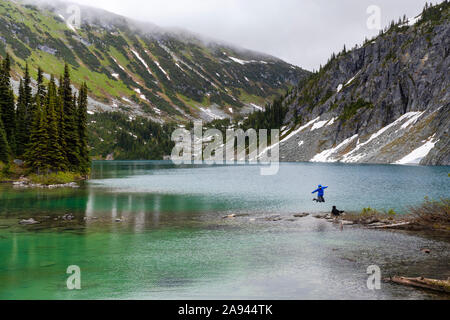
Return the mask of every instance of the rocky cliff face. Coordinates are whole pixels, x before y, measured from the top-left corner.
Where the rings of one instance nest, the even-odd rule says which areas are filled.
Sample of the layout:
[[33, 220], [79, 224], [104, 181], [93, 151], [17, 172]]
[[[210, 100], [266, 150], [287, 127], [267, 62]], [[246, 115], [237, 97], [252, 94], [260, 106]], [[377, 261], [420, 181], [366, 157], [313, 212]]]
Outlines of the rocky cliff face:
[[405, 164], [450, 165], [449, 129], [450, 125], [450, 58], [450, 35], [449, 4], [447, 0], [440, 5], [430, 8], [417, 18], [392, 25], [390, 29], [372, 41], [368, 41], [362, 46], [332, 58], [328, 64], [291, 94], [284, 102], [289, 108], [280, 148], [280, 153], [283, 161], [307, 161], [361, 163], [394, 163]]

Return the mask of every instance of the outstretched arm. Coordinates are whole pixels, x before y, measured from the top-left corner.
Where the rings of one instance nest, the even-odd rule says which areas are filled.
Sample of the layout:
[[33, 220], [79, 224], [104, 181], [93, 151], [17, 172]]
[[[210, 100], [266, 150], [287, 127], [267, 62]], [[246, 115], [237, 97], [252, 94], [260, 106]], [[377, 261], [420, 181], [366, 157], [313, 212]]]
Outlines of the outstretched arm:
[[313, 194], [319, 191], [319, 189], [318, 189], [314, 191], [311, 193]]
[[327, 189], [329, 187], [327, 186], [323, 187], [321, 188], [323, 189]]

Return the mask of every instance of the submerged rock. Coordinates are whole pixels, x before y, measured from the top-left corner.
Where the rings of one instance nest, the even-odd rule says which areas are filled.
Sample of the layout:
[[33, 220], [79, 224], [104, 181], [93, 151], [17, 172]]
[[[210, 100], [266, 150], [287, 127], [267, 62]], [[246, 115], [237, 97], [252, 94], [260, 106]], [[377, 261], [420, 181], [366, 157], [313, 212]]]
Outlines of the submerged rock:
[[294, 217], [299, 218], [301, 218], [309, 216], [309, 213], [302, 213], [300, 214], [295, 214]]
[[277, 216], [273, 216], [265, 218], [266, 221], [269, 221], [274, 222], [282, 220], [281, 216], [279, 215], [275, 215]]
[[331, 217], [331, 215], [329, 214], [318, 214], [313, 216], [315, 217], [313, 218], [322, 219], [330, 219]]
[[71, 214], [66, 214], [61, 218], [66, 221], [70, 221], [74, 219], [75, 217]]
[[24, 225], [32, 225], [41, 223], [37, 221], [32, 218], [31, 218], [27, 220], [25, 219], [20, 221], [19, 224]]

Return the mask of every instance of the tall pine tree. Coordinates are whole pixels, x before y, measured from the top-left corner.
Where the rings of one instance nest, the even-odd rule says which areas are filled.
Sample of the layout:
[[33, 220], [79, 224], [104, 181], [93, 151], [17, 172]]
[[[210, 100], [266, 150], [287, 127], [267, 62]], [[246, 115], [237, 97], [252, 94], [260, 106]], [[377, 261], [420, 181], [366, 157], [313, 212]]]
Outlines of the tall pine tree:
[[16, 155], [19, 159], [24, 153], [29, 140], [29, 131], [27, 130], [26, 123], [27, 108], [25, 103], [24, 90], [24, 85], [21, 79], [19, 87], [19, 94], [17, 103], [16, 114]]
[[11, 151], [8, 143], [6, 133], [3, 126], [3, 123], [0, 116], [0, 162], [2, 162], [6, 165], [8, 163], [10, 159], [10, 155]]
[[45, 174], [49, 172], [50, 167], [48, 163], [47, 154], [46, 155], [47, 148], [48, 136], [46, 128], [45, 120], [45, 111], [43, 107], [43, 104], [39, 95], [36, 95], [36, 102], [33, 123], [30, 138], [30, 142], [25, 154], [25, 159], [26, 165], [38, 174]]
[[58, 124], [58, 120], [56, 111], [59, 100], [57, 94], [57, 89], [53, 75], [48, 86], [47, 96], [45, 104], [45, 126], [47, 137], [48, 137], [46, 150], [47, 162], [51, 171], [59, 171], [67, 169], [65, 161], [64, 152], [59, 142]]
[[[20, 83], [16, 112], [13, 114], [16, 125], [13, 131], [17, 141], [17, 154], [23, 158], [27, 166], [34, 172], [38, 174], [47, 174], [60, 171], [68, 170], [86, 175], [89, 173], [90, 161], [89, 156], [87, 130], [87, 117], [88, 89], [85, 83], [81, 86], [78, 97], [72, 94], [71, 81], [67, 64], [58, 89], [53, 75], [46, 88], [42, 71], [39, 67], [37, 80], [38, 88], [35, 97], [32, 96], [31, 83], [28, 67], [27, 65], [24, 78]], [[0, 112], [0, 161], [9, 162], [11, 157], [11, 149], [7, 131], [3, 124], [4, 116]], [[0, 93], [8, 94], [6, 87], [10, 87], [9, 78], [5, 79], [4, 75], [8, 69], [8, 63], [4, 62], [2, 70], [2, 87]], [[14, 104], [14, 96], [12, 100]]]
[[63, 96], [62, 86], [63, 80], [62, 75], [59, 80], [58, 96], [58, 102], [55, 110], [57, 119], [58, 121], [58, 141], [63, 151], [64, 161], [65, 166], [68, 167], [69, 165], [66, 154], [65, 149], [66, 151], [66, 142], [64, 136], [65, 130], [64, 132], [65, 124], [65, 116], [63, 108], [62, 96]]
[[[28, 64], [26, 64], [25, 76], [24, 77], [23, 81], [24, 89], [23, 93], [24, 97], [23, 100], [25, 105], [26, 111], [26, 127], [29, 134], [30, 129], [31, 130], [34, 112], [34, 102], [32, 92], [31, 79], [29, 71]], [[41, 76], [42, 78], [42, 73]]]
[[79, 92], [78, 105], [77, 111], [78, 133], [80, 148], [80, 173], [85, 175], [89, 173], [89, 169], [90, 165], [88, 145], [87, 126], [87, 108], [88, 102], [87, 95], [88, 89], [86, 83], [83, 83]]
[[[46, 88], [45, 88], [43, 72], [41, 68], [39, 67], [38, 66], [37, 85], [37, 92], [34, 100], [35, 100], [36, 103], [38, 96], [41, 102], [45, 100], [46, 92]], [[32, 117], [32, 119], [34, 115], [34, 111]]]
[[16, 156], [20, 158], [22, 157], [24, 153], [29, 142], [29, 138], [33, 120], [34, 110], [34, 103], [32, 95], [31, 80], [29, 72], [28, 64], [26, 64], [25, 73], [24, 79], [20, 82], [18, 101], [16, 111]]
[[73, 97], [72, 92], [69, 68], [66, 63], [63, 78], [61, 85], [61, 94], [63, 118], [62, 125], [63, 123], [62, 133], [64, 144], [65, 156], [68, 162], [69, 169], [73, 171], [77, 171], [80, 165], [80, 157], [77, 120], [76, 99]]
[[15, 108], [14, 95], [11, 87], [10, 80], [10, 58], [8, 54], [2, 64], [0, 76], [0, 105], [1, 117], [8, 142], [12, 152], [14, 153], [15, 149], [15, 131], [16, 127], [15, 120]]

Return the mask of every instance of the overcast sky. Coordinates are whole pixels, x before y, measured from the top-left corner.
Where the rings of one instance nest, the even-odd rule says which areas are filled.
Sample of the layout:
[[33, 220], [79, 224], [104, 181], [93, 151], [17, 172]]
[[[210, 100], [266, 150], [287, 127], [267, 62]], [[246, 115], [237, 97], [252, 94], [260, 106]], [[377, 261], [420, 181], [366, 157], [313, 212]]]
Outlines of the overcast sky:
[[370, 37], [377, 34], [377, 30], [371, 30], [366, 26], [370, 14], [366, 13], [369, 6], [376, 5], [381, 9], [381, 20], [383, 26], [405, 14], [409, 17], [415, 16], [421, 12], [426, 0], [420, 0], [140, 0], [71, 0], [82, 4], [99, 7], [115, 13], [139, 20], [151, 22], [164, 27], [181, 27], [219, 40], [223, 40], [250, 49], [274, 55], [287, 61], [310, 70], [324, 64], [333, 51], [338, 52], [345, 44], [349, 47], [362, 42], [366, 36]]

